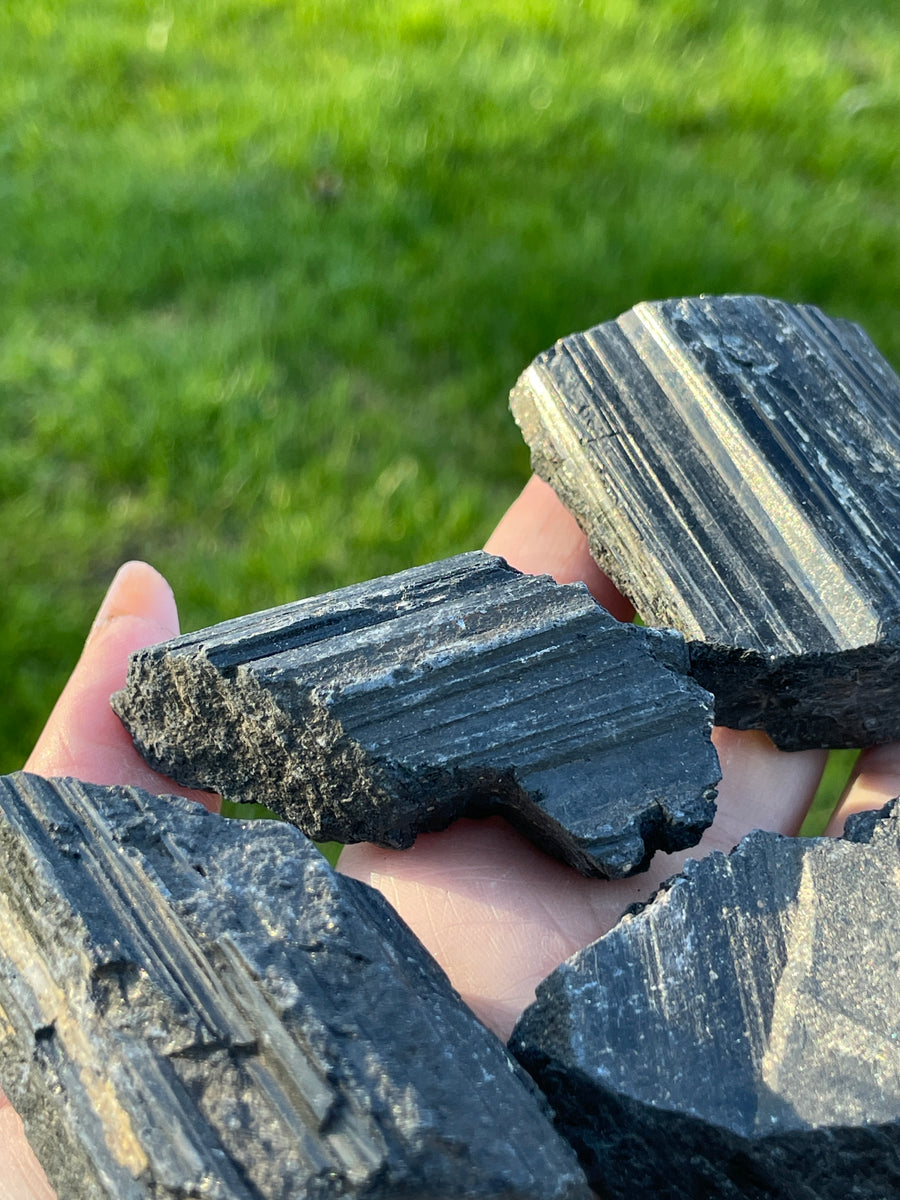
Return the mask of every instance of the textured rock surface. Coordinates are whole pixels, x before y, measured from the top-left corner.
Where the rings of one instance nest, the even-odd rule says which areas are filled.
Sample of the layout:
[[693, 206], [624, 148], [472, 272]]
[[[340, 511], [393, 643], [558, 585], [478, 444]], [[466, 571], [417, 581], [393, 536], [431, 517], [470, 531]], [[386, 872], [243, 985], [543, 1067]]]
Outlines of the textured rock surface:
[[693, 845], [712, 818], [719, 765], [709, 739], [712, 699], [689, 678], [683, 639], [618, 623], [595, 604], [583, 585], [559, 586], [547, 577], [523, 576], [498, 558], [475, 552], [186, 635], [133, 655], [126, 689], [113, 702], [146, 760], [181, 782], [224, 791], [230, 798], [266, 803], [317, 840], [366, 841], [407, 848], [421, 830], [442, 828], [457, 816], [500, 812], [535, 840], [585, 873], [621, 877], [643, 867], [653, 851]]
[[757, 831], [727, 857], [720, 854], [692, 864], [638, 913], [626, 916], [610, 933], [566, 962], [539, 987], [535, 1004], [522, 1016], [509, 1044], [548, 1094], [602, 1197], [656, 1200], [737, 1200], [880, 1200], [900, 1194], [900, 1038], [898, 1034], [900, 939], [900, 809], [894, 801], [888, 815], [855, 818], [844, 841], [785, 838]]
[[512, 410], [532, 449], [534, 469], [550, 483], [588, 534], [593, 555], [649, 622], [677, 627], [688, 637], [695, 676], [716, 695], [717, 722], [740, 728], [765, 727], [782, 748], [867, 745], [900, 737], [900, 422], [900, 381], [860, 328], [814, 309], [751, 296], [725, 296], [640, 304], [619, 319], [561, 340], [529, 366], [511, 395]]
[[335, 873], [297, 829], [276, 822], [228, 822], [176, 798], [28, 776], [0, 778], [0, 1082], [25, 1120], [27, 1133], [61, 1200], [315, 1200], [319, 1198], [585, 1198], [587, 1187], [572, 1153], [551, 1127], [543, 1101], [497, 1040], [475, 1020], [414, 936], [375, 891]]

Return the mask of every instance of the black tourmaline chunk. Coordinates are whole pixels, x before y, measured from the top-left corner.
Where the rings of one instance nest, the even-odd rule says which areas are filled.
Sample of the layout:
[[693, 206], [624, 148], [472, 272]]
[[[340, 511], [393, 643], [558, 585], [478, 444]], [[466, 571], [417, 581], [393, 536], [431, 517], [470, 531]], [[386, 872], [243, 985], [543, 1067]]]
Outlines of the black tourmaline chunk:
[[853, 819], [843, 840], [790, 838], [754, 832], [728, 857], [718, 854], [689, 866], [646, 906], [623, 919], [611, 932], [567, 961], [539, 986], [536, 999], [515, 1028], [510, 1046], [548, 1095], [594, 1186], [608, 1200], [846, 1200], [881, 1200], [900, 1195], [900, 924], [900, 801]]
[[304, 1200], [482, 1197], [486, 1200], [586, 1200], [588, 1190], [573, 1153], [551, 1126], [545, 1103], [496, 1038], [475, 1020], [426, 951], [378, 893], [336, 873], [296, 828], [276, 822], [227, 822], [187, 800], [20, 774], [0, 781], [0, 1083], [24, 1118], [27, 1134], [61, 1200]]
[[782, 748], [867, 745], [900, 738], [900, 380], [860, 328], [816, 309], [753, 296], [723, 296], [640, 304], [616, 320], [561, 340], [526, 369], [511, 396], [512, 409], [532, 450], [534, 468], [556, 491], [587, 533], [593, 555], [649, 622], [676, 627], [688, 637], [693, 673], [716, 697], [716, 722], [739, 728], [765, 728]]
[[113, 702], [147, 762], [184, 784], [220, 790], [231, 798], [267, 804], [315, 839], [409, 847], [419, 831], [442, 828], [458, 816], [500, 812], [545, 848], [586, 874], [619, 877], [643, 868], [654, 850], [692, 846], [712, 819], [719, 767], [711, 741], [712, 699], [688, 675], [684, 639], [617, 622], [595, 603], [583, 585], [559, 586], [547, 577], [523, 576], [500, 559], [474, 552], [219, 625], [139, 652], [132, 657], [126, 689]]

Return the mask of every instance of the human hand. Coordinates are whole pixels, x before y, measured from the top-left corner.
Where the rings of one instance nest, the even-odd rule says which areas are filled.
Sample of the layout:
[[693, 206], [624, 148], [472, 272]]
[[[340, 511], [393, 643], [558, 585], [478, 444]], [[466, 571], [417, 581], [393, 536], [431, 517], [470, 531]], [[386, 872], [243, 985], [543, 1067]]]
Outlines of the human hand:
[[[764, 733], [716, 729], [713, 734], [723, 772], [716, 819], [695, 848], [670, 855], [656, 854], [647, 873], [615, 882], [586, 879], [544, 855], [501, 820], [460, 821], [441, 833], [420, 835], [412, 849], [398, 852], [367, 845], [348, 846], [340, 856], [340, 869], [377, 887], [419, 936], [481, 1019], [506, 1039], [521, 1011], [532, 1001], [535, 986], [563, 960], [610, 929], [628, 905], [647, 899], [663, 880], [679, 870], [688, 857], [699, 858], [715, 849], [728, 851], [754, 827], [796, 835], [812, 801], [825, 763], [825, 751], [781, 752]], [[620, 619], [630, 619], [633, 610], [591, 560], [583, 534], [547, 485], [533, 477], [485, 546], [523, 571], [549, 573], [562, 583], [582, 578], [599, 601]], [[879, 806], [900, 791], [900, 745], [876, 747], [860, 757], [857, 772], [828, 829], [838, 833], [850, 811]]]
[[[698, 847], [676, 855], [656, 855], [649, 872], [629, 880], [610, 882], [584, 879], [542, 854], [501, 820], [461, 821], [442, 833], [421, 835], [412, 850], [397, 852], [366, 846], [349, 846], [341, 856], [340, 868], [379, 887], [441, 963], [458, 990], [488, 1025], [505, 1037], [539, 981], [563, 959], [610, 928], [627, 905], [645, 898], [688, 857], [731, 847], [754, 826], [795, 834], [810, 804], [824, 764], [824, 752], [780, 753], [763, 734], [719, 730], [714, 734], [723, 769], [718, 816]], [[193, 797], [214, 808], [218, 798], [179, 787], [144, 764], [109, 705], [109, 696], [123, 685], [130, 653], [178, 633], [177, 611], [167, 583], [147, 565], [132, 562], [121, 569], [104, 600], [80, 660], [25, 768], [44, 775], [70, 774], [92, 782], [126, 784]], [[486, 545], [522, 570], [553, 574], [561, 583], [583, 578], [597, 599], [622, 620], [631, 618], [630, 607], [591, 560], [584, 537], [547, 486], [533, 478]], [[53, 1200], [54, 1194], [28, 1146], [20, 1121], [0, 1092], [0, 1200]], [[851, 810], [878, 806], [900, 790], [900, 745], [877, 747], [861, 756], [856, 776], [831, 825], [835, 832]]]

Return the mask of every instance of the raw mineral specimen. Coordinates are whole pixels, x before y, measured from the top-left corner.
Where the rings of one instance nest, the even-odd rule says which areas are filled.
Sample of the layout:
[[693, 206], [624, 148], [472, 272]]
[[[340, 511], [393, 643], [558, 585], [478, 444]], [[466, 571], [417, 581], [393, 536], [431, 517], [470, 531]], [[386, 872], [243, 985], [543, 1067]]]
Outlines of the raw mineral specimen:
[[618, 877], [640, 870], [655, 850], [693, 845], [712, 818], [719, 763], [709, 739], [712, 699], [688, 677], [683, 639], [619, 623], [596, 605], [583, 585], [559, 586], [547, 577], [523, 576], [498, 558], [475, 552], [236, 620], [141, 651], [132, 657], [126, 688], [113, 703], [147, 761], [184, 784], [221, 790], [234, 799], [264, 802], [317, 840], [366, 841], [406, 848], [420, 831], [443, 828], [458, 816], [500, 813], [545, 847], [586, 874]]
[[900, 1038], [898, 1032], [900, 937], [900, 801], [852, 820], [844, 840], [790, 838], [754, 832], [728, 857], [718, 854], [689, 865], [647, 905], [624, 918], [609, 934], [571, 958], [538, 987], [537, 1000], [514, 1029], [510, 1047], [545, 1090], [600, 1195], [615, 1200], [738, 1200], [880, 1200], [900, 1194]]
[[900, 380], [860, 328], [809, 307], [753, 296], [722, 296], [639, 304], [616, 320], [561, 340], [526, 369], [512, 393], [511, 408], [532, 449], [534, 469], [550, 483], [586, 531], [594, 557], [648, 621], [676, 627], [688, 637], [693, 674], [716, 697], [716, 722], [739, 728], [765, 728], [781, 748], [860, 746], [900, 738], [900, 437]]
[[544, 1102], [498, 1041], [468, 1011], [426, 951], [376, 891], [336, 874], [297, 829], [283, 823], [226, 821], [187, 801], [125, 789], [19, 775], [0, 779], [0, 1082], [25, 1120], [27, 1134], [61, 1200], [295, 1200], [454, 1198], [587, 1200], [587, 1185], [571, 1151], [552, 1128]]

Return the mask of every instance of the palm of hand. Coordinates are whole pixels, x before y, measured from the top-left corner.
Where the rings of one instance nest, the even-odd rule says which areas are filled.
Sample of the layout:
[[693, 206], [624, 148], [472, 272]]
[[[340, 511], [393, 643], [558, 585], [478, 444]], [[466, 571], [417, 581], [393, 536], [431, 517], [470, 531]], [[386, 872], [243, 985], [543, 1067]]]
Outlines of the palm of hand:
[[[675, 855], [657, 855], [648, 872], [631, 880], [609, 882], [585, 879], [545, 856], [498, 819], [459, 822], [441, 834], [422, 835], [410, 851], [396, 852], [363, 845], [345, 849], [339, 867], [382, 891], [436, 957], [462, 995], [487, 1025], [506, 1038], [518, 1014], [531, 1000], [535, 985], [565, 958], [609, 929], [628, 905], [645, 899], [688, 858], [730, 848], [754, 827], [795, 835], [809, 807], [824, 767], [825, 752], [782, 753], [764, 735], [719, 729], [714, 733], [723, 773], [716, 820], [695, 849]], [[130, 784], [158, 792], [176, 792], [210, 803], [210, 796], [180, 788], [147, 767], [109, 707], [109, 695], [123, 685], [129, 653], [172, 636], [179, 630], [174, 600], [164, 580], [145, 564], [130, 564], [119, 572], [99, 613], [81, 659], [25, 768], [46, 775], [70, 774], [92, 782]], [[621, 618], [630, 617], [630, 608], [590, 559], [583, 536], [547, 486], [532, 479], [486, 545], [524, 571], [552, 573], [561, 583], [583, 578], [600, 602]], [[21, 1123], [9, 1105], [0, 1103], [0, 1200], [52, 1200], [54, 1194], [26, 1142]], [[900, 744], [871, 749], [860, 758], [855, 778], [834, 816], [831, 829], [838, 830], [851, 811], [878, 806], [900, 791]]]

